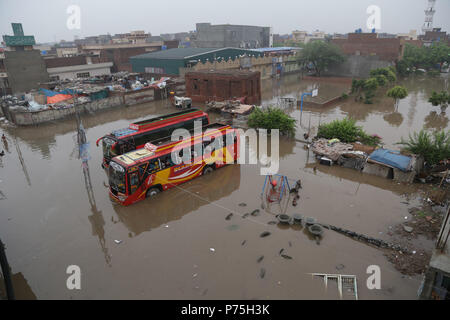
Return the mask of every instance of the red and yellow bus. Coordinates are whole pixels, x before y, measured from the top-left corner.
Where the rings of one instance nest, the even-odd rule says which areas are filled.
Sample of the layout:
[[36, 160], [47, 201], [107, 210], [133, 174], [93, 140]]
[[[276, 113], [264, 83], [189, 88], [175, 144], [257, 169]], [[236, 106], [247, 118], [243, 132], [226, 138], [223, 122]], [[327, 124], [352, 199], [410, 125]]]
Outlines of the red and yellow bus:
[[[164, 191], [202, 175], [209, 173], [216, 169], [237, 162], [239, 147], [239, 137], [236, 130], [230, 126], [216, 123], [202, 127], [202, 133], [194, 135], [189, 138], [172, 142], [170, 136], [160, 140], [156, 146], [152, 144], [142, 149], [127, 153], [113, 158], [110, 163], [109, 172], [110, 197], [115, 201], [123, 205], [127, 206]], [[190, 163], [175, 161], [180, 164], [174, 163], [172, 153], [184, 159], [188, 158]], [[183, 156], [189, 150], [189, 155]]]
[[102, 141], [103, 153], [103, 161], [102, 166], [106, 169], [113, 157], [132, 151], [143, 148], [146, 143], [166, 137], [170, 136], [175, 129], [182, 128], [189, 130], [194, 129], [194, 121], [201, 121], [202, 126], [209, 125], [209, 117], [207, 113], [197, 109], [190, 109], [184, 111], [150, 118], [143, 121], [133, 123], [127, 128], [117, 130], [97, 140], [96, 145], [99, 146], [99, 142]]

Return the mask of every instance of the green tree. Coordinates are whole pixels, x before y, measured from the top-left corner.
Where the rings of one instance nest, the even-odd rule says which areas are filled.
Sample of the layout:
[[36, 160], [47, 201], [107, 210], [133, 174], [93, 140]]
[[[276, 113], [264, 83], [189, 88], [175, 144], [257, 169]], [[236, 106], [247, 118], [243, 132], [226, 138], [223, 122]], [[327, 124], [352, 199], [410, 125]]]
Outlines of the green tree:
[[345, 61], [345, 57], [341, 51], [340, 48], [333, 44], [320, 41], [313, 41], [305, 45], [300, 55], [298, 60], [299, 64], [305, 66], [310, 63], [313, 65], [317, 75], [320, 76], [323, 71], [329, 66], [341, 63]]
[[433, 91], [431, 96], [428, 101], [434, 106], [440, 106], [445, 108], [449, 103], [450, 105], [450, 94], [445, 91], [438, 93], [434, 91]]
[[406, 88], [401, 86], [395, 86], [387, 92], [387, 96], [393, 98], [395, 101], [395, 105], [397, 108], [400, 99], [405, 99], [403, 98], [407, 97], [408, 93]]

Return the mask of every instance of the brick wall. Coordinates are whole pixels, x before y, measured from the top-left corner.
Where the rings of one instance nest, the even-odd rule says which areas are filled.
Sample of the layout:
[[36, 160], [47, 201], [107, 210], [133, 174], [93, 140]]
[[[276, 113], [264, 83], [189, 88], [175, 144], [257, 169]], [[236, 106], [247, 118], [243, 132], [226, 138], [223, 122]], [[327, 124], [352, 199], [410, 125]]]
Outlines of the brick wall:
[[354, 55], [369, 56], [374, 55], [378, 56], [380, 60], [389, 61], [396, 61], [402, 57], [403, 53], [404, 42], [397, 38], [377, 38], [377, 34], [367, 33], [358, 34], [354, 33], [348, 35], [348, 39], [334, 39], [330, 41], [340, 47], [344, 54], [349, 55]]
[[185, 75], [186, 83], [186, 95], [191, 98], [195, 102], [204, 102], [213, 100], [218, 101], [230, 100], [243, 97], [246, 97], [246, 103], [251, 104], [259, 104], [261, 100], [261, 91], [260, 72], [229, 71], [228, 72], [222, 71], [210, 72], [190, 72]]

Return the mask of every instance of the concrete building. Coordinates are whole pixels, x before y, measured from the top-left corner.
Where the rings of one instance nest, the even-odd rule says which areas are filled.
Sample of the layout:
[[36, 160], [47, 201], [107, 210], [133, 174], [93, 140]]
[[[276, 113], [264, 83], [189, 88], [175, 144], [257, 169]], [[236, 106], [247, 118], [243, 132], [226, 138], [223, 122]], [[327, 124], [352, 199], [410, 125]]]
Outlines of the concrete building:
[[35, 44], [34, 36], [25, 36], [22, 27], [21, 23], [12, 23], [14, 35], [10, 36], [4, 35], [3, 37], [6, 47], [4, 51], [0, 53], [0, 94], [3, 95], [29, 91], [37, 87], [38, 83], [48, 81], [49, 77], [40, 51], [33, 48]]
[[259, 57], [264, 54], [256, 51], [236, 48], [223, 48], [219, 49], [215, 48], [175, 48], [177, 49], [172, 49], [149, 53], [136, 56], [130, 58], [133, 72], [140, 72], [161, 75], [180, 76], [180, 69], [188, 68], [200, 62], [212, 61], [234, 60], [244, 55]]
[[107, 61], [101, 61], [98, 57], [82, 56], [75, 56], [73, 57], [57, 58], [49, 59], [45, 59], [45, 61], [50, 80], [58, 80], [73, 79], [86, 78], [98, 76], [102, 76], [111, 74], [111, 69], [113, 65], [113, 62]]
[[131, 71], [132, 69], [129, 59], [130, 57], [150, 52], [159, 51], [165, 46], [168, 47], [177, 47], [178, 43], [167, 42], [162, 42], [144, 43], [136, 43], [138, 44], [130, 43], [116, 44], [94, 45], [89, 45], [81, 46], [80, 53], [86, 55], [90, 55], [97, 56], [103, 60], [113, 61], [113, 72], [126, 71]]
[[294, 42], [306, 44], [312, 41], [324, 41], [325, 39], [325, 32], [317, 30], [310, 34], [309, 35], [307, 31], [299, 31], [297, 30], [292, 32], [292, 39]]
[[248, 48], [246, 49], [265, 47], [273, 47], [273, 36], [271, 27], [264, 27], [226, 24], [224, 25], [212, 25], [209, 23], [198, 23], [196, 26], [196, 39], [192, 41], [192, 45], [198, 48], [223, 48], [227, 47], [242, 48]]
[[434, 43], [438, 43], [440, 42], [445, 43], [450, 46], [450, 35], [446, 34], [448, 33], [444, 31], [443, 32], [441, 28], [435, 28], [431, 31], [427, 31], [424, 35], [420, 36], [420, 40], [422, 40], [425, 47], [426, 46], [430, 46]]
[[403, 39], [406, 40], [418, 40], [418, 37], [417, 30], [410, 30], [410, 32], [408, 33], [401, 33], [397, 34], [397, 38]]
[[231, 100], [245, 97], [246, 104], [259, 104], [261, 100], [261, 86], [260, 73], [256, 72], [233, 70], [222, 70], [220, 71], [200, 71], [187, 73], [185, 77], [186, 83], [186, 95], [195, 102], [218, 101]]

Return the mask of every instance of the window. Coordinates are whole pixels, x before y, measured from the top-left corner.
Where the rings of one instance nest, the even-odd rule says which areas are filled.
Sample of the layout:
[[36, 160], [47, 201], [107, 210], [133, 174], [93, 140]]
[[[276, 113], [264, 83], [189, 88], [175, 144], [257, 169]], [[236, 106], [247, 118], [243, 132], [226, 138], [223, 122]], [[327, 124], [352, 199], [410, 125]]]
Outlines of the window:
[[78, 73], [76, 74], [77, 78], [88, 78], [90, 77], [90, 73], [88, 72], [84, 72], [82, 73]]
[[171, 154], [169, 154], [164, 156], [163, 156], [159, 158], [159, 159], [161, 166], [161, 170], [163, 170], [172, 167], [174, 164], [171, 158]]
[[132, 194], [138, 189], [139, 185], [139, 177], [138, 172], [134, 172], [129, 175], [129, 193]]

